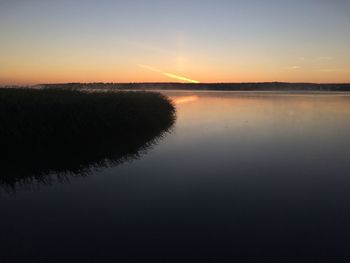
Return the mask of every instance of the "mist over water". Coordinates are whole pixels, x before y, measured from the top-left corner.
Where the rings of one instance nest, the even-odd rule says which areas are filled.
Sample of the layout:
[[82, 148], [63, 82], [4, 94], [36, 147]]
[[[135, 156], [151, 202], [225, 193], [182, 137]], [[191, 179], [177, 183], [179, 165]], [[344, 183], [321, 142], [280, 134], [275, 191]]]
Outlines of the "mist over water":
[[172, 131], [139, 159], [94, 171], [87, 176], [74, 178], [68, 183], [53, 182], [50, 186], [41, 185], [20, 189], [13, 193], [1, 192], [0, 203], [2, 233], [0, 237], [0, 260], [24, 260], [35, 262], [61, 262], [65, 259], [89, 262], [131, 261], [156, 262], [243, 262], [247, 261], [260, 262], [345, 262], [349, 261], [350, 227], [350, 161], [350, 96], [342, 94], [285, 94], [263, 93], [168, 91], [163, 93], [172, 98], [177, 108], [177, 119]]

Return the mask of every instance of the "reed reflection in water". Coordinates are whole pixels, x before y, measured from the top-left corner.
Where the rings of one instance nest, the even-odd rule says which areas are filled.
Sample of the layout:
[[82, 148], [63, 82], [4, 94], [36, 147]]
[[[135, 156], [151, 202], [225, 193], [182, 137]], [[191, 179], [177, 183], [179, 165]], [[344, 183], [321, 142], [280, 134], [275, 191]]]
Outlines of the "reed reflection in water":
[[122, 138], [117, 138], [109, 142], [86, 145], [81, 145], [81, 148], [68, 151], [56, 151], [35, 153], [31, 156], [24, 156], [18, 155], [19, 158], [13, 159], [1, 159], [2, 171], [0, 177], [0, 187], [6, 190], [15, 191], [19, 187], [29, 187], [34, 184], [51, 184], [55, 182], [70, 182], [71, 178], [73, 177], [90, 175], [102, 169], [115, 166], [138, 159], [159, 143], [167, 134], [171, 132], [171, 126], [162, 131], [144, 132], [137, 134], [131, 134]]

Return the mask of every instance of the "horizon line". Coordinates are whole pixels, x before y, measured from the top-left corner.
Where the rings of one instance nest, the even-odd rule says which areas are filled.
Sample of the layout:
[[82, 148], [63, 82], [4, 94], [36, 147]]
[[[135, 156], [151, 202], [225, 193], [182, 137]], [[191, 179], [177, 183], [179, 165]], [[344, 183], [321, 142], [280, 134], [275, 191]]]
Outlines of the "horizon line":
[[119, 84], [123, 85], [128, 84], [168, 84], [189, 85], [193, 86], [206, 85], [214, 85], [221, 84], [225, 85], [236, 84], [303, 84], [326, 85], [350, 85], [350, 82], [303, 82], [275, 81], [267, 81], [235, 82], [202, 82], [198, 83], [178, 82], [107, 82], [99, 81], [97, 82], [50, 82], [46, 83], [24, 84], [0, 84], [0, 87], [20, 86], [18, 87], [28, 86], [33, 87], [31, 86], [50, 85], [56, 85], [79, 84], [107, 84], [114, 85]]

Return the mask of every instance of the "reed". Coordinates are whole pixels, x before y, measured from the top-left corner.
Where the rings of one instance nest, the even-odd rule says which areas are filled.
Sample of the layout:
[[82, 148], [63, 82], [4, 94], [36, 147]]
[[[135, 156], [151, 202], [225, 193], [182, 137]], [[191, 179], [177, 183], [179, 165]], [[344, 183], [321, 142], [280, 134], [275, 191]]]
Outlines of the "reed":
[[105, 160], [118, 162], [127, 156], [134, 155], [143, 147], [153, 141], [165, 131], [169, 129], [175, 120], [175, 107], [166, 97], [159, 93], [151, 92], [84, 92], [76, 90], [62, 89], [31, 89], [7, 88], [0, 90], [0, 163], [6, 172], [0, 177], [0, 181], [12, 180], [14, 178], [58, 172], [70, 172], [79, 171], [87, 167], [105, 164]]

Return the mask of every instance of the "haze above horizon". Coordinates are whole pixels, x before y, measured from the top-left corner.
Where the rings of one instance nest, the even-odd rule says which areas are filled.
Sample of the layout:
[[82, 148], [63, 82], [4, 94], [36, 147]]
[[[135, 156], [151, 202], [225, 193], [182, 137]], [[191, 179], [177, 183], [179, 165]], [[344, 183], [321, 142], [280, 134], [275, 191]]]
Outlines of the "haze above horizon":
[[199, 0], [176, 0], [123, 1], [101, 0], [72, 1], [66, 0], [57, 1], [47, 0], [0, 0], [0, 84], [26, 84], [68, 82], [186, 82], [190, 83], [247, 82], [297, 82], [342, 83], [350, 82], [350, 0], [298, 0], [292, 1], [268, 0], [223, 0], [219, 1]]

